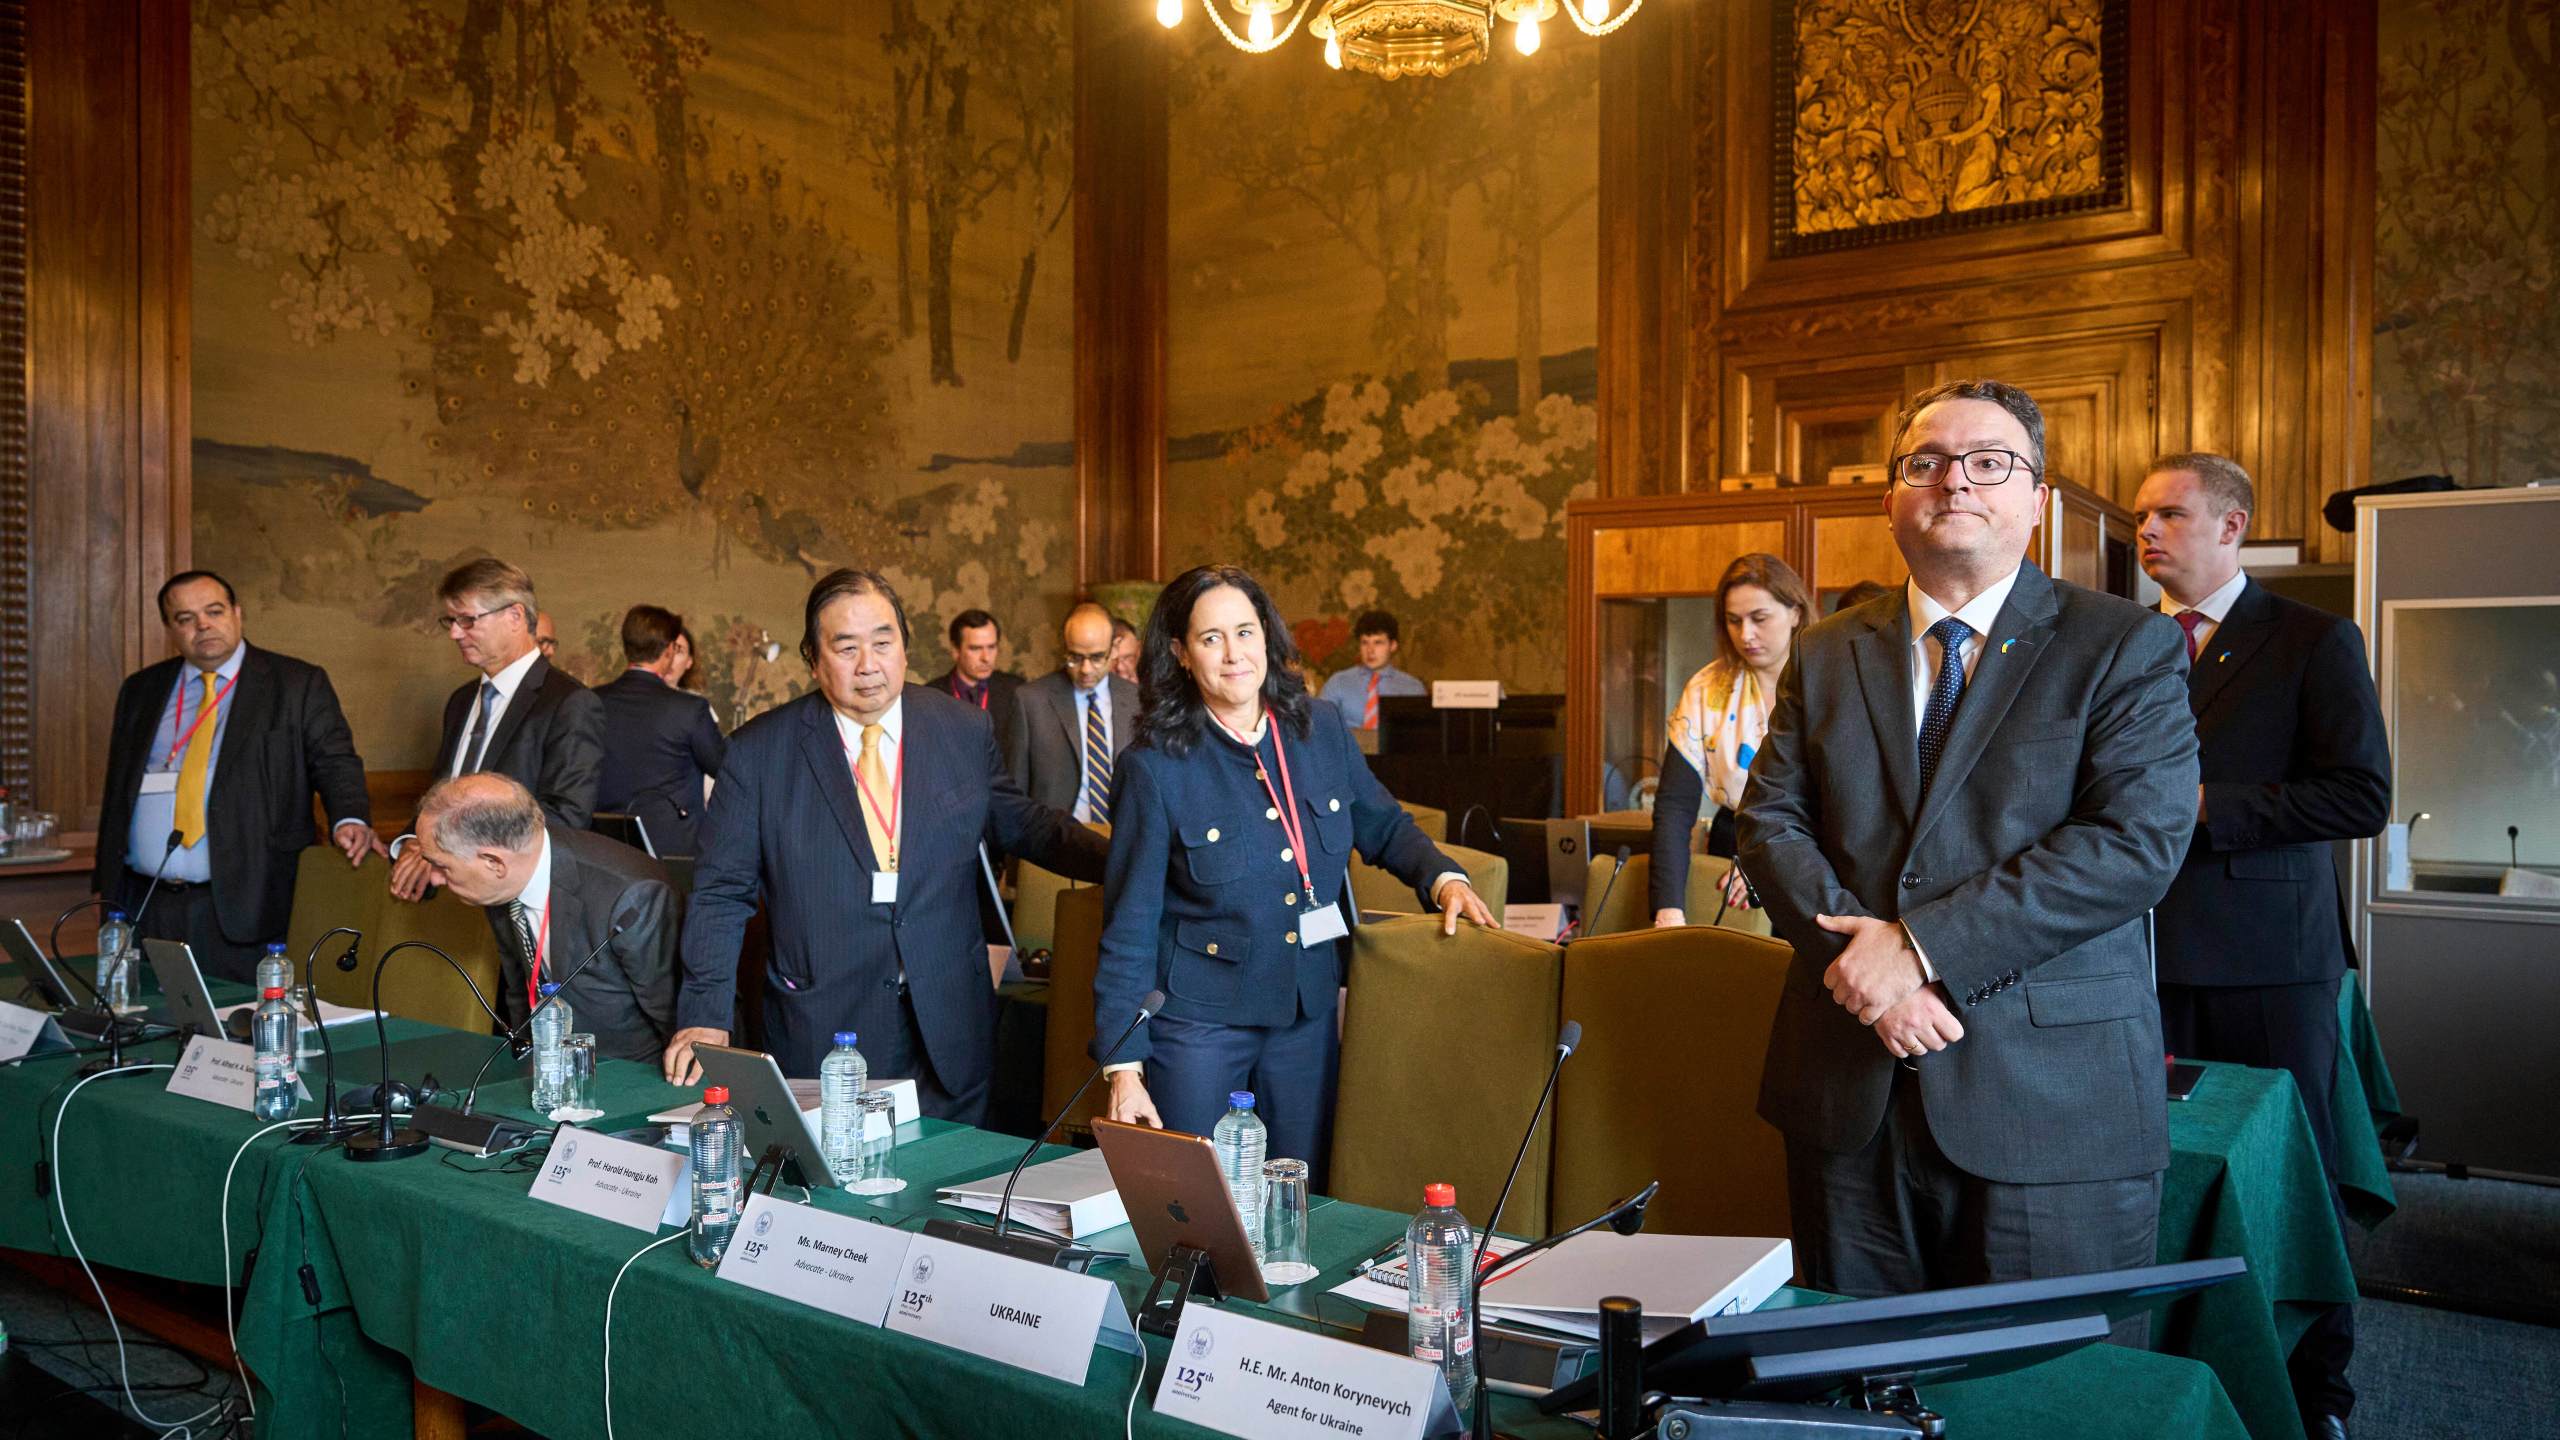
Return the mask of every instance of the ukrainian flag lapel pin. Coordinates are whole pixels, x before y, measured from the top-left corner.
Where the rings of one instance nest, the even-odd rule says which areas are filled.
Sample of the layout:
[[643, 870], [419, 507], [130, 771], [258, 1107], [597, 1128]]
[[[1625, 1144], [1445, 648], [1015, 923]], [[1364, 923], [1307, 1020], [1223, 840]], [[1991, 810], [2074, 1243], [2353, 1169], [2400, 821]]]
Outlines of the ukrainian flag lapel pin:
[[2019, 643], [2014, 636], [2003, 640], [1999, 653], [2006, 655], [2012, 647]]

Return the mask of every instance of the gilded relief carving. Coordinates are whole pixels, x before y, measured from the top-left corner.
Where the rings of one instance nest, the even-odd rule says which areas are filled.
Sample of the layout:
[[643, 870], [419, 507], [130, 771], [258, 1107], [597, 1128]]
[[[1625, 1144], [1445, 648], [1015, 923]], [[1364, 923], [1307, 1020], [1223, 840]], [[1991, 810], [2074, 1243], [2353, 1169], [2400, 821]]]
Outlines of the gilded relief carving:
[[2106, 204], [2121, 193], [2122, 0], [1779, 0], [1778, 61], [1786, 112], [1775, 117], [1777, 204], [1773, 217], [1782, 253], [1909, 236], [1929, 230]]

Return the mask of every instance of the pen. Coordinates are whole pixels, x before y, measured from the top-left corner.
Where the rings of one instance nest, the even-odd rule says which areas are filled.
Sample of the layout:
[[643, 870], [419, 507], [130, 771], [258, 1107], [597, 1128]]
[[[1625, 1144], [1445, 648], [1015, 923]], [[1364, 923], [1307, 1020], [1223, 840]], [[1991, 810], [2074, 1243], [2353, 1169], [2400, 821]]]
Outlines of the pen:
[[1355, 1278], [1368, 1274], [1372, 1270], [1400, 1258], [1406, 1246], [1405, 1238], [1399, 1237], [1377, 1252], [1357, 1263], [1349, 1273]]

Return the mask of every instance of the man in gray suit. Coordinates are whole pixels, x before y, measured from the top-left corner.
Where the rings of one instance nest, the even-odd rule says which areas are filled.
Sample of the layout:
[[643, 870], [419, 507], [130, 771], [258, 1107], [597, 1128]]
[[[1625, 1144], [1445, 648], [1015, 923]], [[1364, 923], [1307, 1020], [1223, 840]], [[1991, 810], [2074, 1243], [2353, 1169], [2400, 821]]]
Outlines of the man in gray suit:
[[1119, 756], [1136, 733], [1139, 715], [1138, 691], [1133, 684], [1110, 673], [1113, 621], [1101, 606], [1087, 602], [1071, 611], [1062, 627], [1063, 668], [1024, 684], [1014, 697], [1017, 710], [1006, 743], [1008, 768], [1019, 787], [1039, 804], [1070, 813], [1078, 821], [1108, 823], [1113, 771]]
[[[522, 1022], [541, 983], [563, 981], [576, 1030], [594, 1034], [600, 1055], [656, 1063], [673, 1025], [677, 984], [678, 907], [664, 870], [644, 853], [592, 832], [571, 828], [544, 813], [529, 790], [503, 773], [480, 772], [443, 779], [422, 797], [414, 842], [435, 884], [484, 909], [499, 946], [503, 968], [495, 1004], [510, 1027]], [[605, 948], [582, 972], [577, 967], [601, 944]]]
[[2045, 500], [2042, 414], [2023, 390], [1995, 381], [1963, 381], [1923, 392], [1899, 418], [1884, 506], [1911, 583], [1808, 629], [1797, 642], [1739, 814], [1740, 862], [1795, 954], [1772, 1030], [1758, 1109], [1786, 1138], [1794, 1241], [1807, 1284], [1862, 1296], [2153, 1264], [2162, 1173], [2169, 1159], [2160, 1019], [2149, 970], [2144, 915], [2174, 879], [2196, 818], [2199, 773], [2180, 629], [2154, 610], [2051, 580], [2023, 558]]

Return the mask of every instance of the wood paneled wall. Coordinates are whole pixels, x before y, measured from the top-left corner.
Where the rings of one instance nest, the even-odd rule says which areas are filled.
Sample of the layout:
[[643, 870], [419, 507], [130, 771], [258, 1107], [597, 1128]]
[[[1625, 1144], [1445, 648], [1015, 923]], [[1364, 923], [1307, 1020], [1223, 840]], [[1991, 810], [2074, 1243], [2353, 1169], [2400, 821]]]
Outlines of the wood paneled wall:
[[168, 652], [152, 597], [163, 580], [188, 564], [189, 272], [188, 16], [184, 0], [92, 0], [76, 4], [28, 4], [27, 322], [28, 530], [33, 562], [25, 625], [31, 674], [33, 803], [58, 814], [65, 831], [94, 830], [111, 711], [121, 677]]
[[[1630, 495], [1716, 488], [1720, 477], [1791, 466], [1806, 438], [1936, 380], [1977, 372], [2021, 380], [2055, 412], [2056, 464], [2100, 492], [2126, 502], [2148, 456], [2195, 447], [2234, 454], [2259, 482], [2258, 537], [2303, 539], [2307, 559], [2344, 561], [2347, 548], [2317, 517], [2325, 496], [2369, 479], [2376, 0], [2171, 0], [2123, 7], [2123, 195], [2115, 203], [1887, 242], [1780, 256], [1772, 244], [1778, 153], [1796, 97], [1772, 94], [1774, 30], [1795, 6], [1753, 3], [1664, 5], [1642, 44], [1611, 48], [1603, 76], [1602, 181], [1601, 472], [1604, 494]], [[1667, 350], [1653, 321], [1675, 307], [1686, 311], [1686, 347]], [[1671, 256], [1685, 259], [1686, 294], [1662, 301]], [[1663, 136], [1689, 137], [1688, 164], [1665, 163]], [[1662, 455], [1665, 433], [1679, 431], [1684, 445], [1677, 461]], [[2098, 0], [2056, 0], [2058, 10], [2098, 10]]]
[[1074, 343], [1078, 585], [1082, 592], [1105, 580], [1161, 578], [1161, 509], [1166, 461], [1166, 404], [1169, 98], [1165, 47], [1146, 6], [1125, 0], [1072, 0], [1075, 26], [1074, 248], [1075, 252]]

